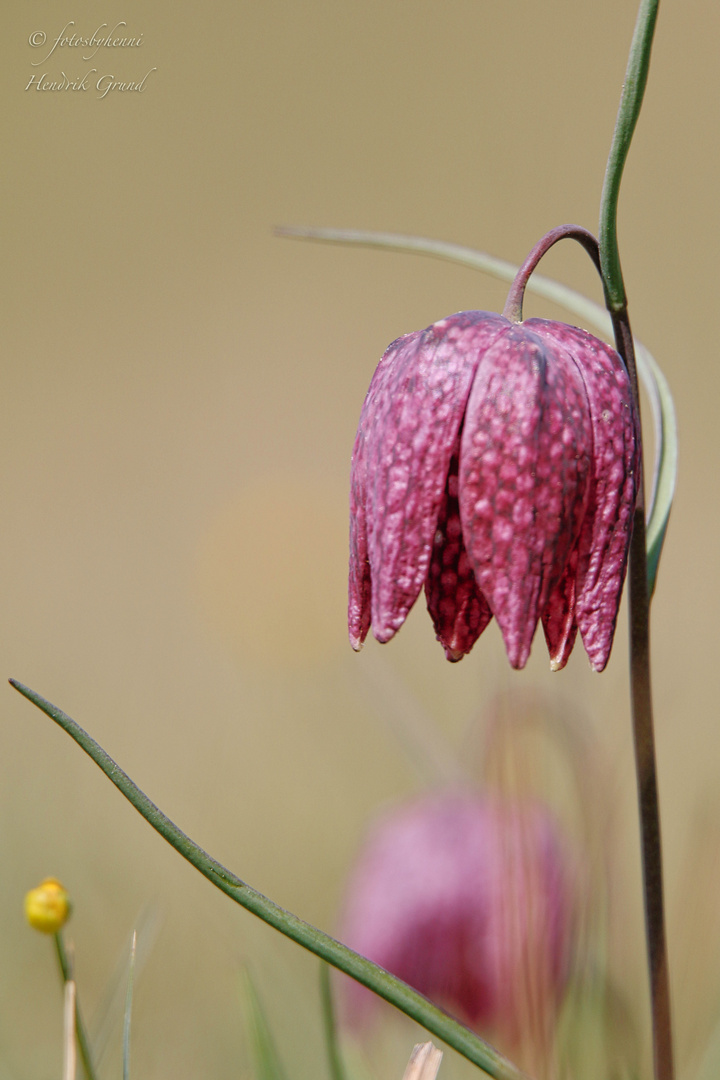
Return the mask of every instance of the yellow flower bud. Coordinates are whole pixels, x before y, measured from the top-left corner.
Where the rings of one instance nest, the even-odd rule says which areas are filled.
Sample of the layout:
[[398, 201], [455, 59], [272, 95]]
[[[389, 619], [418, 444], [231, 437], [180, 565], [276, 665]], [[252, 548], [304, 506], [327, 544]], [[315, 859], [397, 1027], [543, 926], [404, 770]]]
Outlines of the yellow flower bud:
[[66, 922], [71, 912], [71, 907], [68, 895], [61, 883], [55, 878], [50, 877], [43, 880], [41, 884], [27, 893], [25, 899], [25, 912], [28, 923], [34, 928], [45, 933], [57, 933]]

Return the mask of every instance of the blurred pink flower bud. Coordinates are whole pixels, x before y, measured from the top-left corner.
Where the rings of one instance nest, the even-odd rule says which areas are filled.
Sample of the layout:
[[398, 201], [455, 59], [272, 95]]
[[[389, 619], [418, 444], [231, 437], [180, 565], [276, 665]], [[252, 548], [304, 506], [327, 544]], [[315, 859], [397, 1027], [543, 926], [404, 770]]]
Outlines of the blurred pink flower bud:
[[[370, 836], [349, 881], [341, 938], [350, 946], [475, 1027], [493, 1028], [510, 1043], [535, 1034], [544, 1045], [568, 974], [574, 922], [573, 890], [568, 858], [555, 821], [539, 803], [470, 794], [439, 794], [424, 797], [382, 819]], [[376, 998], [357, 983], [346, 984], [348, 1023], [359, 1027], [370, 1017]]]
[[578, 628], [593, 668], [602, 671], [609, 658], [625, 572], [639, 472], [638, 428], [628, 375], [621, 359], [610, 347], [579, 328], [537, 319], [515, 323], [496, 313], [472, 311], [456, 314], [391, 343], [375, 372], [361, 414], [352, 460], [349, 631], [353, 648], [360, 648], [371, 625], [378, 641], [387, 642], [401, 626], [423, 587], [437, 635], [451, 661], [463, 658], [495, 615], [513, 668], [522, 668], [527, 661], [538, 620], [542, 619], [553, 670], [566, 665]]

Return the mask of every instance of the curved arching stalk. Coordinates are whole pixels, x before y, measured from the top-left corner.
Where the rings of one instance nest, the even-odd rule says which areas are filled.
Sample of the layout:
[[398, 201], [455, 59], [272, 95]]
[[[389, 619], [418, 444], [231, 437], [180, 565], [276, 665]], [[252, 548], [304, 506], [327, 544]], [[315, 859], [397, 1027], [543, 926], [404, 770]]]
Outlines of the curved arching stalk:
[[324, 961], [358, 981], [420, 1024], [442, 1041], [497, 1080], [529, 1080], [520, 1069], [464, 1025], [437, 1007], [408, 985], [320, 930], [284, 909], [246, 883], [212, 857], [181, 830], [157, 807], [94, 739], [68, 715], [35, 692], [14, 679], [9, 679], [11, 685], [61, 727], [91, 758], [148, 823], [184, 858], [214, 885], [238, 904]]

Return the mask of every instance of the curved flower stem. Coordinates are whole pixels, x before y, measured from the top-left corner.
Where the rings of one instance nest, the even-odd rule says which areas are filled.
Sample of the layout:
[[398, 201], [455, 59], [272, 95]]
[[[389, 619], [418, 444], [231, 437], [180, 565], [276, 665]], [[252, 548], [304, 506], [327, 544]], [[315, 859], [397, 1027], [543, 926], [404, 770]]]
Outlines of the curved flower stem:
[[621, 177], [641, 107], [648, 75], [652, 43], [660, 0], [641, 0], [630, 50], [629, 58], [601, 196], [599, 236], [603, 283], [608, 311], [621, 312], [627, 303], [620, 261], [617, 236], [617, 209]]
[[92, 759], [141, 815], [171, 846], [212, 883], [237, 903], [306, 949], [359, 982], [419, 1023], [437, 1037], [497, 1080], [528, 1080], [521, 1070], [464, 1025], [435, 1006], [411, 987], [323, 932], [284, 909], [247, 884], [213, 858], [183, 832], [152, 802], [94, 739], [69, 716], [35, 692], [11, 678], [11, 685], [61, 727]]
[[525, 289], [531, 276], [541, 259], [554, 244], [565, 238], [576, 240], [583, 246], [593, 261], [599, 274], [602, 277], [597, 239], [585, 228], [570, 223], [550, 230], [533, 248], [519, 269], [510, 288], [502, 314], [512, 322], [521, 323], [523, 318], [523, 304]]
[[[97, 1076], [95, 1071], [90, 1044], [82, 1018], [77, 993], [75, 999], [75, 1028], [80, 1055], [87, 1080], [97, 1080]], [[64, 985], [74, 979], [71, 961], [66, 948], [62, 931], [58, 931], [54, 936], [55, 947], [62, 979]]]

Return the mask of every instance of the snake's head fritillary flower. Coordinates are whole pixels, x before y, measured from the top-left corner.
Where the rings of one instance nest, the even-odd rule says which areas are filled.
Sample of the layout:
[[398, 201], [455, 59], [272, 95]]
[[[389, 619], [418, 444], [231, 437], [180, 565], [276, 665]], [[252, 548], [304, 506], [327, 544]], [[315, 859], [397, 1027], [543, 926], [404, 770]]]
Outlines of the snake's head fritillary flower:
[[371, 626], [378, 641], [387, 642], [401, 626], [423, 587], [436, 632], [449, 660], [462, 659], [495, 615], [513, 668], [524, 667], [538, 621], [542, 620], [553, 670], [565, 666], [578, 629], [593, 668], [601, 672], [609, 659], [625, 573], [639, 474], [639, 433], [628, 373], [615, 350], [579, 328], [534, 318], [517, 324], [496, 313], [469, 311], [453, 315], [392, 342], [379, 363], [363, 406], [352, 458], [349, 629], [352, 646], [359, 650]]
[[[539, 802], [461, 793], [433, 793], [392, 812], [375, 826], [350, 877], [341, 935], [347, 944], [476, 1027], [495, 1029], [512, 1042], [540, 1015], [528, 1016], [529, 1001], [534, 1013], [542, 1013], [542, 1027], [546, 1031], [552, 1022], [568, 975], [574, 928], [573, 875], [567, 849], [556, 821]], [[359, 1027], [371, 1016], [376, 999], [356, 983], [346, 984], [346, 1003], [349, 1023]]]

